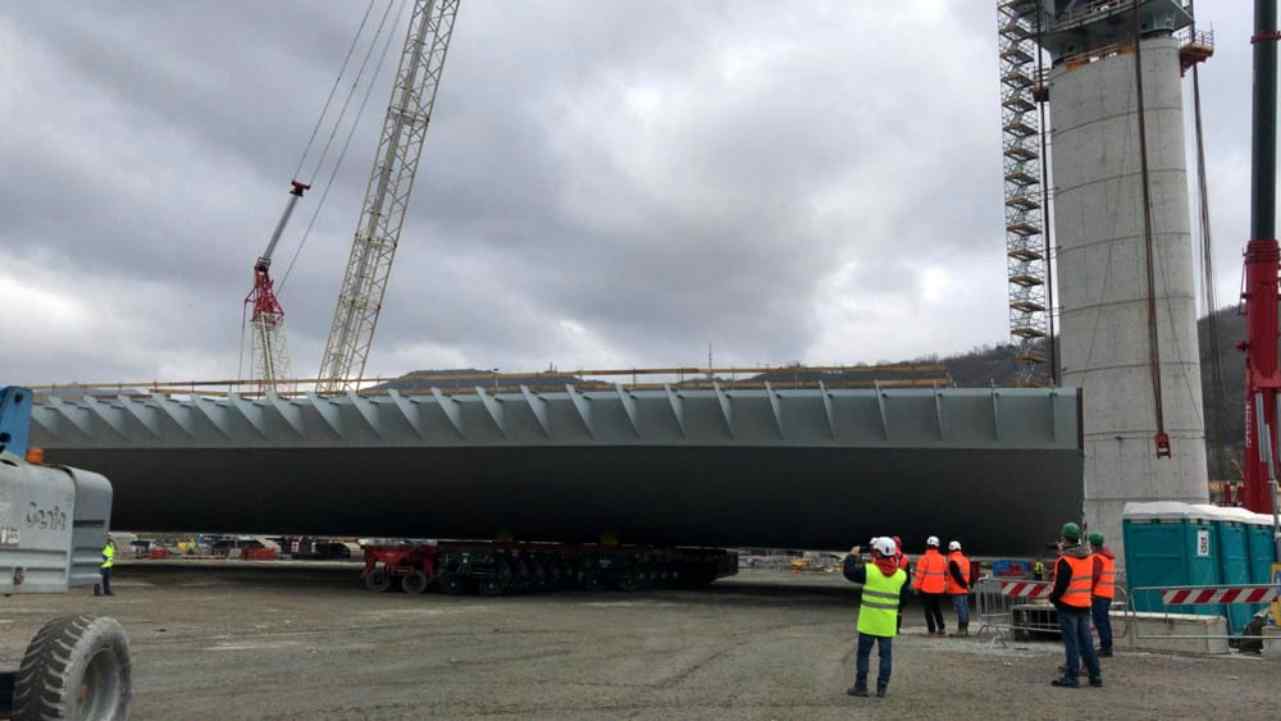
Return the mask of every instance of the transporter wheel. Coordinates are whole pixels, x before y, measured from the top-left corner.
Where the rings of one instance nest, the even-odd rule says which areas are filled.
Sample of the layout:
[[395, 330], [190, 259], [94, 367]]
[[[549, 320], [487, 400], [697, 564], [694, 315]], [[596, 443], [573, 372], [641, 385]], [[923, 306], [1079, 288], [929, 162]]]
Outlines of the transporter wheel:
[[589, 572], [583, 575], [582, 583], [582, 587], [589, 592], [595, 592], [603, 590], [605, 586], [603, 578], [599, 573], [593, 572]]
[[479, 584], [479, 589], [482, 594], [489, 596], [498, 596], [506, 593], [513, 587], [513, 572], [511, 566], [504, 560], [499, 560], [496, 564], [493, 574], [483, 578]]
[[407, 594], [420, 594], [426, 591], [432, 580], [421, 570], [416, 569], [401, 579], [401, 590]]
[[385, 567], [379, 566], [371, 570], [364, 575], [364, 584], [367, 590], [377, 592], [381, 592], [389, 590], [392, 584], [392, 578]]
[[48, 719], [78, 719], [82, 721], [125, 721], [128, 717], [132, 694], [131, 664], [127, 637], [123, 628], [115, 619], [81, 615], [58, 618], [48, 622], [33, 638], [28, 646], [15, 681], [13, 718], [17, 721], [44, 721]]
[[456, 574], [448, 574], [443, 577], [441, 581], [441, 586], [448, 595], [463, 595], [466, 591], [466, 580], [463, 576]]
[[629, 570], [619, 577], [616, 584], [620, 591], [631, 592], [638, 590], [641, 586], [641, 579], [639, 574], [634, 570]]

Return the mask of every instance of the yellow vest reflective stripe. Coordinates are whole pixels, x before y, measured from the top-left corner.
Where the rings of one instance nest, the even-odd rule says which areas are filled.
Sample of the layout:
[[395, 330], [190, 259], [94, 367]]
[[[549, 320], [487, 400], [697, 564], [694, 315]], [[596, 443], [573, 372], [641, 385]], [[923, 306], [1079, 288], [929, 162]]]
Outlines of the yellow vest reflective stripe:
[[858, 620], [858, 632], [864, 634], [883, 637], [895, 637], [897, 629], [898, 604], [902, 587], [907, 581], [907, 575], [902, 569], [898, 569], [890, 576], [885, 576], [874, 563], [865, 563], [866, 574]]

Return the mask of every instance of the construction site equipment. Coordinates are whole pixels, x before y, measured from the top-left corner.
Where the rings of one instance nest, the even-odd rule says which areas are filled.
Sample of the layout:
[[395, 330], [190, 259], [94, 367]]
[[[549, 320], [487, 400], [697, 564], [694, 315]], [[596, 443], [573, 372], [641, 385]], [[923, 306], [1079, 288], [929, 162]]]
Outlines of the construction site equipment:
[[[409, 27], [375, 159], [320, 368], [321, 390], [336, 391], [359, 386], [368, 358], [409, 203], [458, 10], [459, 0], [415, 0]], [[354, 384], [344, 379], [355, 378]]]
[[1031, 383], [1038, 373], [1038, 367], [1052, 359], [1052, 351], [1047, 356], [1042, 347], [1053, 342], [1048, 242], [1044, 227], [1045, 191], [1044, 85], [1041, 70], [1042, 52], [1037, 42], [1041, 28], [1040, 0], [997, 0], [1003, 140], [1002, 144], [1007, 270], [1009, 294], [1009, 333], [1019, 347], [1017, 359], [1023, 366], [1022, 381]]
[[[505, 528], [517, 539], [588, 543], [610, 528], [627, 544], [828, 549], [892, 526], [905, 537], [962, 536], [974, 554], [1035, 553], [1065, 509], [1082, 505], [1079, 396], [1074, 389], [937, 389], [731, 388], [717, 383], [713, 388], [609, 389], [493, 392], [485, 385], [448, 394], [438, 387], [413, 396], [395, 391], [288, 397], [129, 396], [71, 401], [50, 398], [38, 407], [32, 432], [54, 462], [88, 464], [110, 474], [117, 488], [117, 526], [163, 532], [254, 532], [268, 527], [280, 534], [494, 539]], [[919, 513], [919, 497], [930, 497], [950, 510], [942, 519]], [[1000, 524], [992, 521], [992, 498], [1002, 499]], [[911, 491], [886, 495], [889, 486]], [[237, 497], [262, 501], [226, 503]]]
[[291, 188], [285, 208], [271, 236], [264, 252], [254, 263], [254, 285], [244, 302], [248, 313], [251, 338], [251, 356], [250, 373], [261, 391], [277, 390], [278, 379], [289, 379], [292, 375], [286, 340], [284, 311], [276, 295], [270, 272], [273, 255], [297, 203], [311, 186], [295, 179], [291, 181]]
[[492, 596], [535, 591], [567, 589], [600, 590], [608, 588], [630, 591], [659, 587], [703, 587], [719, 578], [737, 574], [737, 553], [719, 549], [535, 543], [463, 541], [366, 545], [362, 579], [367, 590], [385, 591], [397, 586], [406, 593], [414, 594], [435, 588], [452, 595], [474, 592]]
[[[76, 468], [30, 464], [25, 459], [32, 402], [31, 390], [15, 387], [0, 388], [0, 499], [0, 594], [60, 593], [96, 584], [112, 508], [112, 486], [102, 475]], [[51, 620], [31, 639], [18, 671], [0, 671], [0, 716], [22, 719], [71, 718], [99, 721], [126, 719], [132, 695], [130, 658], [127, 638], [121, 625], [111, 618], [74, 615]]]
[[[1256, 0], [1253, 45], [1254, 77], [1253, 85], [1251, 235], [1245, 254], [1245, 287], [1243, 295], [1248, 337], [1239, 347], [1245, 352], [1247, 402], [1254, 405], [1246, 411], [1244, 465], [1244, 503], [1253, 512], [1277, 515], [1276, 469], [1278, 405], [1281, 401], [1281, 368], [1278, 364], [1278, 343], [1281, 338], [1281, 328], [1278, 324], [1278, 274], [1281, 270], [1281, 250], [1276, 239], [1275, 220], [1276, 211], [1277, 57], [1277, 4], [1275, 0]], [[1281, 556], [1281, 524], [1278, 528], [1276, 543]]]

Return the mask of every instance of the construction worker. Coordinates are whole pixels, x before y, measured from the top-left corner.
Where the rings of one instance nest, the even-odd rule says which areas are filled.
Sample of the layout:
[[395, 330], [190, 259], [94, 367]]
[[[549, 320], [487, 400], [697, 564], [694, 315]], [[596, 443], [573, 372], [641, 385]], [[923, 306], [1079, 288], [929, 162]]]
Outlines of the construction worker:
[[1092, 553], [1092, 586], [1091, 591], [1093, 620], [1099, 641], [1098, 657], [1113, 657], [1113, 639], [1110, 618], [1111, 605], [1115, 595], [1115, 554], [1105, 546], [1105, 539], [1100, 532], [1091, 532], [1088, 538]]
[[1032, 580], [1041, 581], [1045, 580], [1045, 565], [1041, 559], [1037, 559], [1034, 563], [1032, 569]]
[[[897, 553], [898, 567], [903, 570], [910, 579], [912, 575], [910, 568], [910, 558], [904, 553], [902, 542], [900, 537], [894, 535], [893, 540], [897, 549]], [[897, 628], [900, 633], [903, 621], [903, 609], [900, 607], [897, 620]]]
[[843, 570], [845, 577], [852, 582], [863, 585], [857, 628], [858, 632], [855, 685], [846, 691], [848, 695], [863, 697], [868, 696], [867, 680], [872, 646], [877, 644], [879, 662], [876, 696], [882, 699], [886, 694], [892, 668], [892, 642], [897, 633], [897, 617], [906, 601], [908, 592], [907, 573], [899, 567], [897, 546], [891, 538], [881, 537], [872, 540], [872, 560], [866, 563], [861, 559], [861, 546], [855, 546], [845, 560]]
[[108, 537], [101, 551], [102, 560], [100, 564], [100, 572], [101, 580], [99, 584], [95, 584], [95, 596], [107, 595], [108, 596], [114, 595], [111, 586], [111, 577], [116, 551], [115, 541]]
[[1059, 557], [1055, 564], [1055, 581], [1049, 600], [1055, 605], [1064, 641], [1066, 662], [1062, 668], [1063, 676], [1052, 681], [1053, 686], [1075, 688], [1079, 687], [1078, 673], [1080, 660], [1084, 659], [1091, 686], [1102, 687], [1102, 679], [1090, 632], [1091, 590], [1093, 586], [1093, 560], [1087, 548], [1081, 544], [1081, 530], [1078, 524], [1071, 522], [1062, 525]]
[[940, 606], [946, 587], [947, 561], [939, 550], [940, 539], [936, 536], [930, 536], [927, 540], [927, 549], [917, 562], [911, 588], [922, 597], [928, 631], [930, 635], [945, 635], [945, 625]]
[[956, 637], [968, 637], [968, 625], [969, 619], [968, 598], [970, 582], [970, 561], [963, 553], [959, 541], [954, 540], [949, 542], [949, 553], [947, 557], [947, 574], [945, 578], [945, 592], [951, 599], [957, 615], [958, 630], [952, 635]]

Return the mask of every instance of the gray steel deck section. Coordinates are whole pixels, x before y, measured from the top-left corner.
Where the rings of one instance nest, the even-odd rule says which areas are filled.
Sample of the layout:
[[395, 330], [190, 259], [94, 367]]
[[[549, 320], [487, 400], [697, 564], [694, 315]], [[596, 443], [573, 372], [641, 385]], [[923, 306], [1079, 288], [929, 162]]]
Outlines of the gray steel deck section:
[[673, 390], [489, 393], [279, 398], [130, 398], [48, 402], [33, 409], [32, 445], [45, 447], [49, 461], [88, 468], [107, 474], [116, 488], [114, 527], [131, 530], [268, 532], [385, 536], [491, 538], [505, 534], [532, 540], [593, 541], [608, 531], [631, 543], [841, 549], [875, 534], [900, 534], [915, 548], [930, 534], [961, 539], [976, 554], [1038, 552], [1064, 519], [1080, 517], [1083, 490], [1079, 393], [1072, 389]]

